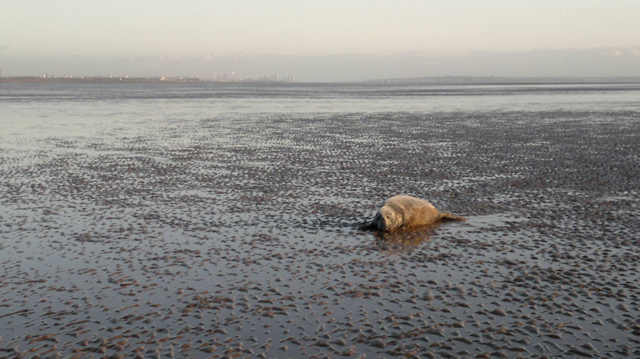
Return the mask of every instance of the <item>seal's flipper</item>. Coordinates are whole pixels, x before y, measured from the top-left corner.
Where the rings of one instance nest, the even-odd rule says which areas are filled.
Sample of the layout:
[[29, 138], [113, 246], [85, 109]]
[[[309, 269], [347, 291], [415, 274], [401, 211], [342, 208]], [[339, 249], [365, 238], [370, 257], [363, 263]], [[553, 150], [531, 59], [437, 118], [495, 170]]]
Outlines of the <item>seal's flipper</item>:
[[467, 218], [459, 216], [449, 213], [441, 213], [442, 216], [441, 219], [447, 221], [447, 220], [458, 221], [466, 221], [467, 219]]

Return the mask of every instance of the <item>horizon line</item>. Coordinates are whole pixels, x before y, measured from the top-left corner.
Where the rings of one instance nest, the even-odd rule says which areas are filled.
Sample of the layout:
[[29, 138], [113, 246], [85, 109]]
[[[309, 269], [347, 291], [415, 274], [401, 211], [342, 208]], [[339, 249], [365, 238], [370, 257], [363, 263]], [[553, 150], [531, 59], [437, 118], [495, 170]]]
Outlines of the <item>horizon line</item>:
[[285, 76], [281, 78], [264, 76], [260, 78], [229, 78], [225, 79], [207, 78], [201, 78], [194, 76], [173, 76], [169, 77], [165, 75], [147, 76], [117, 76], [109, 75], [87, 76], [55, 76], [49, 77], [47, 73], [47, 77], [31, 75], [17, 76], [0, 76], [0, 82], [65, 82], [69, 83], [92, 82], [127, 83], [142, 82], [173, 83], [193, 82], [210, 83], [295, 83], [299, 84], [326, 83], [413, 83], [436, 84], [526, 84], [539, 84], [550, 83], [557, 84], [564, 83], [568, 84], [575, 83], [585, 84], [592, 83], [640, 83], [640, 76], [506, 76], [494, 75], [486, 76], [464, 75], [447, 75], [393, 78], [379, 78], [356, 81], [297, 81], [294, 76]]

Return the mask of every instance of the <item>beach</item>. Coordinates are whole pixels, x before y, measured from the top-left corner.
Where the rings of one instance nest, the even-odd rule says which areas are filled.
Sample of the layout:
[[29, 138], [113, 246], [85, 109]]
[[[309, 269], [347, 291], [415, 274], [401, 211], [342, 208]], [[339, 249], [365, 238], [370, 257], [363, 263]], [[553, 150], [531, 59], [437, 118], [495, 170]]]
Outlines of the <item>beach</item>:
[[[369, 357], [483, 358], [632, 357], [640, 355], [640, 195], [640, 85], [501, 85], [490, 86], [241, 84], [0, 84], [0, 263], [0, 357], [279, 358]], [[469, 219], [416, 230], [388, 233], [359, 231], [387, 198], [400, 194], [426, 199], [440, 209]]]

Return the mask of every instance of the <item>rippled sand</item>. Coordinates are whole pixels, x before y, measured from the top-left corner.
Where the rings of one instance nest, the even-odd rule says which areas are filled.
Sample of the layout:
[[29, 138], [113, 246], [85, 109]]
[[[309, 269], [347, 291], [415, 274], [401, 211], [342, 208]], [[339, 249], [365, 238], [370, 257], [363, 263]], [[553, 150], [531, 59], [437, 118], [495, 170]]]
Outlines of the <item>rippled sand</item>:
[[[487, 111], [421, 114], [399, 113], [221, 115], [213, 118], [142, 119], [135, 123], [107, 123], [98, 128], [62, 121], [28, 128], [21, 139], [4, 145], [0, 151], [0, 357], [146, 357], [238, 358], [405, 357], [634, 357], [640, 355], [640, 238], [639, 234], [640, 116], [637, 112]], [[430, 200], [439, 209], [469, 217], [468, 221], [415, 231], [388, 234], [357, 231], [388, 196], [407, 194]]]

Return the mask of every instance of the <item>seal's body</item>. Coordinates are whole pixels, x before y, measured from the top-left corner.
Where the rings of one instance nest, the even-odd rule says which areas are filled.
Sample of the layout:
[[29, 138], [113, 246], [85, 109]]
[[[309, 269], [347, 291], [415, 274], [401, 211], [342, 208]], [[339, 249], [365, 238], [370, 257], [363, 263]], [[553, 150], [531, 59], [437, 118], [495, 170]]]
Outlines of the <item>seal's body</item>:
[[383, 231], [392, 231], [401, 229], [429, 225], [441, 220], [466, 220], [466, 218], [448, 213], [441, 213], [428, 201], [405, 195], [400, 195], [389, 198], [385, 203], [384, 206], [379, 209], [370, 225], [366, 226], [366, 228], [382, 230]]

